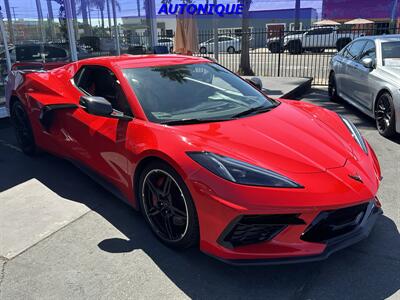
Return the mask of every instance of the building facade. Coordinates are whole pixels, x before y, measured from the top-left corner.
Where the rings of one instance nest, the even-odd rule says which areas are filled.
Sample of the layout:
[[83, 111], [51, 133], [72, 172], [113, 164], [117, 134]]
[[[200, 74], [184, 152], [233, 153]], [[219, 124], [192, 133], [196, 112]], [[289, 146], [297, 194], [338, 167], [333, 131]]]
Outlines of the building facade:
[[322, 18], [334, 20], [340, 22], [345, 22], [357, 18], [362, 18], [371, 20], [376, 23], [376, 28], [384, 29], [389, 27], [393, 15], [397, 27], [400, 27], [400, 5], [394, 6], [397, 1], [395, 0], [355, 0], [351, 1], [347, 0], [323, 0], [322, 13]]

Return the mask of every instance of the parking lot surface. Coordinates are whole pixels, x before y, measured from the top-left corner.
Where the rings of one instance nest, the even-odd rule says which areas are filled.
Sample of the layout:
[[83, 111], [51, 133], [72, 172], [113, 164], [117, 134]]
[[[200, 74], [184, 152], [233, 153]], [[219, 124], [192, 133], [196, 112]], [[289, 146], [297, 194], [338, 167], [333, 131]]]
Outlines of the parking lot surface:
[[152, 234], [140, 214], [136, 212], [107, 192], [69, 163], [47, 154], [32, 158], [24, 156], [18, 148], [8, 120], [0, 120], [0, 299], [182, 299], [189, 298], [212, 299], [224, 298], [233, 299], [380, 299], [387, 298], [400, 299], [400, 200], [400, 139], [390, 140], [381, 137], [374, 127], [374, 122], [348, 105], [329, 102], [325, 89], [313, 89], [303, 100], [331, 109], [350, 118], [367, 138], [379, 157], [384, 177], [379, 194], [384, 210], [369, 238], [347, 249], [340, 251], [324, 261], [315, 263], [266, 267], [233, 267], [214, 260], [194, 249], [182, 252], [176, 252], [160, 244]]

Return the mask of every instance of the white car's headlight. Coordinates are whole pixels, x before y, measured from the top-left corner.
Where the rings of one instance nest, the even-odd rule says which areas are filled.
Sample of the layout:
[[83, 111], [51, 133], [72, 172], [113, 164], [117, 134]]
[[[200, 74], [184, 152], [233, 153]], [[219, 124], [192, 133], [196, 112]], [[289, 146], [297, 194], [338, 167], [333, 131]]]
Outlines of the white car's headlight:
[[207, 169], [216, 175], [232, 182], [245, 185], [260, 186], [282, 188], [304, 188], [301, 185], [284, 176], [272, 171], [243, 162], [235, 159], [208, 152], [187, 152], [188, 156], [205, 168]]
[[364, 152], [364, 153], [368, 154], [368, 148], [365, 141], [360, 132], [352, 122], [346, 118], [342, 116], [341, 117], [342, 120], [349, 130], [353, 137], [360, 146]]

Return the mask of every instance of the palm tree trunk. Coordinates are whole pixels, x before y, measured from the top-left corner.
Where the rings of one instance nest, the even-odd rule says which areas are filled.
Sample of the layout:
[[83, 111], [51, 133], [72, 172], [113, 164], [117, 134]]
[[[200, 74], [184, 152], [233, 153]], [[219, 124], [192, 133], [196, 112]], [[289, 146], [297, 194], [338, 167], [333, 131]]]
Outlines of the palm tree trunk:
[[244, 6], [242, 20], [242, 29], [241, 52], [241, 57], [239, 69], [239, 74], [249, 76], [255, 75], [250, 65], [250, 56], [249, 52], [250, 48], [250, 38], [249, 25], [250, 21], [249, 16], [249, 12], [251, 1], [252, 0], [244, 0], [243, 3]]
[[103, 30], [105, 28], [104, 15], [104, 8], [102, 8], [100, 9], [101, 21], [101, 26]]
[[83, 21], [84, 27], [84, 31], [85, 35], [89, 35], [90, 31], [90, 29], [88, 17], [88, 10], [87, 0], [81, 0], [81, 8]]

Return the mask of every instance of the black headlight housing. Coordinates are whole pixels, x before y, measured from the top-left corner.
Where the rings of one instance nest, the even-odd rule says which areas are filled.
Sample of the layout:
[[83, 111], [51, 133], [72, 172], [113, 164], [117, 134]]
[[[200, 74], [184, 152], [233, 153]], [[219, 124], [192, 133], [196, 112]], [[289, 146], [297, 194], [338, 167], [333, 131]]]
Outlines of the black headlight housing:
[[284, 176], [275, 172], [231, 158], [213, 153], [209, 152], [187, 152], [187, 155], [206, 169], [218, 176], [232, 182], [244, 185], [269, 187], [282, 188], [303, 188], [303, 186]]

